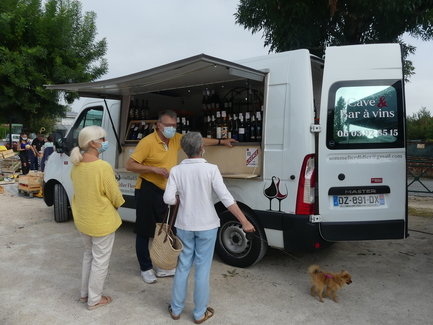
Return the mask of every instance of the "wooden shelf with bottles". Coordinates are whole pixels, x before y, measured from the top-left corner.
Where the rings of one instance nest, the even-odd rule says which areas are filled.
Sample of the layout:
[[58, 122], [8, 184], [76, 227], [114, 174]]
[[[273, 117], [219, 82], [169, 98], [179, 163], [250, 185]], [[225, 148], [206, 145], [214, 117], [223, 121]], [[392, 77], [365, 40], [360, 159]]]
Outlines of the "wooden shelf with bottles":
[[[153, 132], [154, 127], [156, 126], [157, 120], [131, 120], [128, 125], [124, 140], [125, 143], [130, 144], [138, 143], [141, 139], [142, 138], [139, 139], [135, 138], [142, 127], [145, 131], [142, 137], [144, 138], [146, 136], [152, 132]], [[132, 140], [132, 137], [135, 131], [136, 134]], [[137, 130], [134, 128], [138, 128]]]

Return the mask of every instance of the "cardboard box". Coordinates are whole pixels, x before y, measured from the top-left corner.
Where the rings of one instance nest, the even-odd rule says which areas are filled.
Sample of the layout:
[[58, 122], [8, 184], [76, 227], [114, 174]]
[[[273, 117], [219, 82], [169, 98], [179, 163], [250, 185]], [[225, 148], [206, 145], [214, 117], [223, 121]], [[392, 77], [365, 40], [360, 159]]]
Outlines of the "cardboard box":
[[37, 177], [43, 179], [43, 172], [39, 171], [31, 170], [33, 171], [28, 171], [30, 172], [26, 175], [24, 176]]

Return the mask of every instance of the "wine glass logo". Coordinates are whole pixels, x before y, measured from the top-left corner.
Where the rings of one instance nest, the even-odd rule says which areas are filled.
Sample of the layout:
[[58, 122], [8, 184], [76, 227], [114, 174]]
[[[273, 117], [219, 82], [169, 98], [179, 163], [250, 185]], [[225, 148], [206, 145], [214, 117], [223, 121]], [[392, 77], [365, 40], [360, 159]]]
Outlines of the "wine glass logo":
[[[264, 196], [268, 198], [269, 199], [269, 203], [270, 205], [269, 210], [272, 211], [272, 208], [271, 203], [274, 198], [276, 198], [278, 192], [276, 184], [277, 179], [279, 182], [279, 178], [275, 176], [273, 176], [269, 187], [265, 188], [264, 188], [263, 192]], [[266, 182], [264, 186], [265, 187], [266, 187]]]
[[277, 188], [277, 193], [276, 198], [279, 202], [279, 212], [281, 212], [281, 201], [285, 199], [288, 195], [288, 191], [286, 183], [285, 186], [285, 194], [281, 193], [280, 190], [280, 180], [279, 178], [276, 186]]
[[273, 176], [271, 180], [271, 184], [266, 188], [266, 183], [265, 183], [263, 191], [264, 196], [268, 198], [270, 206], [269, 205], [269, 210], [272, 211], [272, 201], [275, 197], [279, 202], [279, 210], [277, 211], [281, 212], [281, 201], [285, 199], [288, 195], [288, 190], [286, 184], [285, 187], [285, 193], [280, 192], [280, 184], [281, 180], [277, 177]]

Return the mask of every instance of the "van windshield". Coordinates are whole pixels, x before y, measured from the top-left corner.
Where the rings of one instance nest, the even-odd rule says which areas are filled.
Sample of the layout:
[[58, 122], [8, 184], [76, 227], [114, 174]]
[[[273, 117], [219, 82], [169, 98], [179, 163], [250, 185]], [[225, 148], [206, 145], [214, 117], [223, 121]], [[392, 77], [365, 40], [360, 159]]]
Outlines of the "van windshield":
[[359, 82], [358, 84], [347, 82], [342, 82], [334, 85], [331, 89], [330, 103], [328, 113], [327, 138], [327, 145], [329, 149], [346, 149], [400, 147], [404, 146], [403, 140], [404, 132], [404, 110], [402, 102], [401, 82], [396, 82], [391, 84], [383, 82], [379, 83], [376, 80], [373, 84], [366, 82]]

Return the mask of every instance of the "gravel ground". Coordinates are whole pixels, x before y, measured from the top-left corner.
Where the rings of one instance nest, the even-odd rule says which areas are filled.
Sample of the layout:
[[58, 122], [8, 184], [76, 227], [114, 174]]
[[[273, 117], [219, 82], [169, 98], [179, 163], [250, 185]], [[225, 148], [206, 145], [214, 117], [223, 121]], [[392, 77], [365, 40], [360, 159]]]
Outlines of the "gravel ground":
[[[410, 237], [404, 240], [394, 240], [339, 243], [324, 251], [312, 254], [302, 253], [287, 253], [271, 248], [261, 262], [247, 269], [234, 268], [224, 264], [215, 256], [212, 268], [210, 305], [215, 309], [215, 316], [205, 324], [377, 324], [433, 324], [433, 274], [433, 198], [411, 198], [410, 203], [412, 213], [424, 216], [411, 215], [409, 219]], [[145, 284], [141, 278], [135, 255], [134, 240], [131, 224], [125, 222], [117, 232], [104, 292], [114, 298], [113, 304], [90, 312], [78, 301], [83, 247], [80, 237], [72, 221], [59, 224], [54, 222], [52, 207], [47, 207], [41, 198], [18, 196], [15, 184], [7, 185], [5, 194], [0, 194], [0, 325], [55, 324], [63, 325], [72, 324], [192, 324], [193, 300], [190, 288], [185, 310], [178, 321], [172, 321], [167, 311], [173, 278], [163, 278], [153, 285]], [[353, 283], [338, 292], [339, 304], [326, 297], [324, 304], [309, 294], [310, 284], [307, 268], [312, 264], [318, 264], [328, 271], [339, 271], [344, 268], [352, 274]]]

